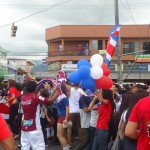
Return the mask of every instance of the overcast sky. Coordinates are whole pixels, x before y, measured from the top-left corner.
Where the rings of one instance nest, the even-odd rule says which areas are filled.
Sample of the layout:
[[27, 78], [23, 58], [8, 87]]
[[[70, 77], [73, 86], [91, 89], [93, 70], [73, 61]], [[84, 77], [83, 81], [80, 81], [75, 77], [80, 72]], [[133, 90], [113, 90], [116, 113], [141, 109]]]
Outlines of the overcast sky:
[[[24, 56], [29, 55], [38, 55], [42, 52], [47, 52], [47, 45], [45, 41], [45, 29], [51, 27], [64, 24], [67, 25], [79, 24], [84, 25], [94, 25], [115, 24], [114, 13], [114, 0], [1, 0], [0, 3], [0, 46], [10, 53], [14, 55], [19, 55], [24, 54]], [[125, 24], [150, 24], [150, 0], [119, 0], [119, 12], [120, 24], [124, 25]], [[10, 37], [11, 29], [11, 25], [6, 25], [11, 23], [16, 21], [15, 25], [18, 26], [16, 37]], [[47, 11], [39, 13], [33, 16], [18, 22], [17, 21], [28, 16], [44, 9], [48, 9]]]

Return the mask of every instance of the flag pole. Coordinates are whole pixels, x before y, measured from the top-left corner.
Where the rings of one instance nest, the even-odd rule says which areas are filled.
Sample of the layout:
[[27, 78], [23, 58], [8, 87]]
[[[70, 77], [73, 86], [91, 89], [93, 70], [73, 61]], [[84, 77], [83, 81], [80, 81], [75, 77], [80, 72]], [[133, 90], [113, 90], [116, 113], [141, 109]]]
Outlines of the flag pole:
[[[122, 62], [121, 64], [121, 59], [120, 50], [121, 50], [120, 46], [121, 40], [119, 35], [118, 44], [117, 48], [116, 46], [117, 57], [117, 61], [118, 75], [118, 82], [119, 84], [122, 83], [122, 70], [121, 66]], [[118, 25], [119, 25], [119, 13], [118, 4], [118, 0], [114, 0], [114, 4], [115, 14], [115, 24]]]

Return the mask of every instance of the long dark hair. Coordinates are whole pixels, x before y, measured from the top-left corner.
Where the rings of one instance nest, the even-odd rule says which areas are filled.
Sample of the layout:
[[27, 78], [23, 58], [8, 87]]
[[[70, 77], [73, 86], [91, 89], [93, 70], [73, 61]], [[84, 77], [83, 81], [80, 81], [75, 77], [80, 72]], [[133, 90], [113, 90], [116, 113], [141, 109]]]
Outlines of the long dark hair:
[[22, 91], [22, 88], [20, 83], [16, 83], [16, 88], [18, 91]]
[[50, 80], [51, 81], [47, 81], [47, 83], [51, 86], [49, 87], [54, 88], [54, 83]]
[[116, 106], [115, 105], [113, 97], [113, 92], [110, 90], [103, 90], [105, 89], [102, 90], [103, 98], [109, 100], [112, 106], [112, 112], [114, 112]]
[[119, 121], [124, 110], [126, 110], [129, 106], [132, 101], [133, 101], [134, 93], [132, 92], [126, 92], [124, 95], [123, 93], [121, 105], [120, 107], [118, 117], [119, 119]]
[[48, 98], [49, 97], [49, 93], [48, 93], [47, 89], [43, 88], [42, 90], [41, 88], [40, 95], [43, 97]]
[[10, 87], [16, 87], [16, 81], [11, 79], [8, 80], [9, 86]]
[[126, 122], [127, 122], [133, 108], [138, 101], [143, 98], [149, 96], [149, 93], [147, 91], [143, 90], [139, 90], [135, 92], [134, 95], [133, 100], [130, 104], [127, 112], [126, 118]]
[[62, 93], [66, 95], [67, 97], [67, 91], [65, 83], [63, 83], [65, 82], [61, 83], [61, 89]]

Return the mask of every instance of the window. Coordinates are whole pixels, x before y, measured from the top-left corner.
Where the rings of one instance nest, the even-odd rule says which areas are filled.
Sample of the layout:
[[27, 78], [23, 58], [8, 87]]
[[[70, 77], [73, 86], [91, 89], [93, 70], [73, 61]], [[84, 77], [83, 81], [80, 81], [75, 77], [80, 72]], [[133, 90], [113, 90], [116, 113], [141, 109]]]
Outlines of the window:
[[140, 42], [135, 42], [134, 44], [135, 48], [135, 52], [141, 51], [140, 50]]
[[143, 54], [150, 54], [150, 42], [143, 42], [143, 50], [144, 50]]
[[102, 40], [98, 40], [98, 50], [103, 50], [103, 41]]
[[105, 50], [107, 47], [108, 40], [105, 40]]
[[125, 54], [134, 52], [135, 50], [134, 42], [124, 42], [123, 45], [123, 53]]
[[102, 50], [103, 48], [103, 41], [101, 40], [92, 40], [92, 49], [95, 50]]
[[98, 50], [98, 40], [92, 40], [92, 49], [94, 50]]

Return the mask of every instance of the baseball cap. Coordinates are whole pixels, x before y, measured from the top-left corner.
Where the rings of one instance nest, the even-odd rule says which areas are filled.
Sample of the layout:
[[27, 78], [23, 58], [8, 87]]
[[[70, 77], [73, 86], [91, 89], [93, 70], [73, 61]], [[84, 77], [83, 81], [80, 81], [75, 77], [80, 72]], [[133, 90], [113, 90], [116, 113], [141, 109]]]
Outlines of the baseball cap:
[[89, 89], [88, 88], [85, 92], [88, 94], [94, 94], [94, 92]]

